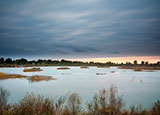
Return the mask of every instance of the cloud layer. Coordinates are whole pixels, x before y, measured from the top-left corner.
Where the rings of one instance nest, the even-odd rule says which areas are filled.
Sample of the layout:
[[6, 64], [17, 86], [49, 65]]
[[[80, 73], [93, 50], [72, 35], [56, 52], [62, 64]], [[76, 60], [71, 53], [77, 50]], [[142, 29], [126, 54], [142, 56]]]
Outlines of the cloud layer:
[[124, 56], [160, 56], [160, 14], [160, 0], [133, 0], [135, 1], [127, 0], [59, 0], [30, 0], [24, 1], [16, 0], [12, 1], [8, 0], [0, 1], [0, 56], [21, 57], [42, 57], [65, 58], [101, 57]]

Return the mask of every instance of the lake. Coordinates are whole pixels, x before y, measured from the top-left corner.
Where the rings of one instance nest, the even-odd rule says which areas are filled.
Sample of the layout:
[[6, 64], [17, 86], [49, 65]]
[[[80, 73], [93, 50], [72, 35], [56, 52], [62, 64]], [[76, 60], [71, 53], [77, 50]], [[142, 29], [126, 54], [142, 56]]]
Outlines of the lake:
[[147, 108], [151, 107], [154, 102], [158, 100], [160, 100], [160, 70], [155, 70], [152, 72], [147, 71], [143, 71], [137, 72], [130, 69], [118, 69], [117, 67], [103, 68], [98, 68], [94, 66], [92, 66], [87, 69], [81, 69], [80, 67], [76, 66], [70, 66], [68, 67], [72, 69], [66, 70], [57, 70], [57, 66], [53, 66], [51, 67], [39, 67], [44, 70], [43, 71], [37, 72], [23, 72], [24, 67], [14, 68], [0, 68], [0, 72], [21, 74], [30, 76], [31, 75], [45, 75], [52, 76], [58, 80], [45, 81], [35, 82], [29, 82], [28, 80], [21, 78], [23, 79], [14, 79], [0, 80], [0, 86], [1, 86], [5, 89], [7, 89], [10, 93], [9, 101], [10, 103], [14, 103], [18, 102], [18, 100], [22, 99], [26, 94], [32, 92], [35, 94], [42, 94], [42, 95], [51, 97], [55, 98], [66, 95], [68, 93], [76, 92], [80, 95], [83, 102], [83, 108], [84, 106], [87, 101], [91, 100], [95, 93], [99, 93], [97, 92], [102, 89], [107, 89], [111, 87], [112, 84], [118, 88], [118, 93], [119, 95], [123, 95], [123, 99], [126, 103], [126, 107], [128, 110], [128, 108], [133, 105], [137, 105], [135, 106], [142, 104], [143, 108]]

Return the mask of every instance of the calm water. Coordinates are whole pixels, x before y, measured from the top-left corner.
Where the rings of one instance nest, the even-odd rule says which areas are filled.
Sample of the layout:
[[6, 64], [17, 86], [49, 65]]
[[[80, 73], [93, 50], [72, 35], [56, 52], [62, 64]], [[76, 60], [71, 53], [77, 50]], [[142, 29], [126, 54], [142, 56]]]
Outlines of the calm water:
[[[136, 72], [132, 70], [128, 69], [117, 69], [117, 67], [105, 68], [90, 67], [89, 69], [80, 69], [80, 67], [69, 67], [72, 69], [68, 70], [59, 70], [55, 69], [58, 67], [42, 67], [40, 68], [44, 70], [40, 72], [23, 72], [23, 68], [0, 68], [0, 72], [8, 73], [12, 73], [28, 75], [36, 75], [34, 74], [43, 75], [47, 75], [52, 76], [59, 79], [50, 81], [32, 82], [27, 81], [29, 80], [23, 79], [16, 79], [0, 80], [0, 86], [1, 86], [5, 89], [9, 90], [11, 94], [9, 100], [10, 103], [14, 103], [19, 101], [18, 100], [23, 98], [28, 92], [32, 92], [36, 94], [40, 94], [49, 96], [54, 98], [65, 95], [65, 94], [73, 92], [77, 92], [81, 96], [82, 100], [84, 103], [92, 99], [93, 95], [99, 91], [99, 90], [104, 88], [107, 89], [112, 85], [113, 85], [117, 86], [119, 95], [123, 95], [123, 98], [126, 103], [126, 108], [129, 108], [129, 106], [134, 105], [138, 105], [142, 104], [144, 108], [148, 108], [152, 106], [153, 103], [159, 99], [160, 101], [160, 71], [148, 72], [147, 71], [141, 72]], [[96, 75], [96, 73], [106, 73], [106, 75]], [[115, 73], [111, 73], [111, 71], [115, 71]]]

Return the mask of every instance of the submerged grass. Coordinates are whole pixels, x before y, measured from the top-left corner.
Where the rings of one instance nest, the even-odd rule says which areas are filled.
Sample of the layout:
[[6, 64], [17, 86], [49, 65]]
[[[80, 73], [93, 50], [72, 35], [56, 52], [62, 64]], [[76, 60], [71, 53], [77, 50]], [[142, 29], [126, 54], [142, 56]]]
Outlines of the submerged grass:
[[85, 111], [83, 110], [82, 109], [81, 105], [82, 103], [81, 98], [78, 94], [74, 93], [70, 94], [71, 95], [61, 97], [56, 101], [50, 98], [39, 95], [34, 95], [33, 93], [29, 94], [28, 94], [21, 100], [16, 104], [8, 104], [7, 101], [9, 95], [8, 91], [7, 91], [2, 88], [0, 88], [0, 114], [3, 115], [160, 115], [160, 101], [155, 102], [153, 106], [149, 109], [144, 109], [140, 106], [137, 107], [133, 106], [128, 110], [127, 111], [124, 107], [125, 104], [122, 98], [122, 96], [118, 96], [117, 93], [118, 89], [114, 86], [113, 86], [108, 90], [103, 89], [96, 94], [95, 95], [91, 101], [87, 103], [87, 107]]

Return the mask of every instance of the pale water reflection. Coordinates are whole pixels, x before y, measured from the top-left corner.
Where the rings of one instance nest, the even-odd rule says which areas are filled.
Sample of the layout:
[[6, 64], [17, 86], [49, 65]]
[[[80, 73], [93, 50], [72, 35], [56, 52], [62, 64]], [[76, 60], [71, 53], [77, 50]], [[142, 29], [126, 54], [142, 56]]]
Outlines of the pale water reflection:
[[[142, 104], [144, 108], [148, 108], [152, 106], [152, 105], [155, 101], [160, 100], [160, 72], [159, 70], [152, 72], [143, 71], [141, 72], [136, 72], [132, 70], [128, 69], [117, 69], [117, 67], [104, 68], [90, 67], [87, 69], [81, 69], [80, 67], [72, 66], [71, 69], [65, 70], [57, 70], [57, 67], [42, 67], [40, 68], [44, 70], [43, 71], [37, 72], [23, 72], [23, 68], [0, 68], [0, 72], [21, 74], [30, 76], [33, 75], [43, 75], [52, 76], [58, 80], [44, 81], [36, 82], [32, 83], [25, 79], [13, 79], [1, 80], [0, 82], [0, 86], [10, 91], [11, 95], [9, 99], [10, 103], [13, 103], [18, 102], [19, 99], [22, 99], [27, 92], [32, 92], [36, 94], [41, 94], [49, 96], [55, 98], [57, 95], [57, 97], [62, 96], [68, 93], [69, 92], [77, 92], [81, 96], [82, 100], [84, 103], [91, 99], [92, 99], [93, 95], [99, 91], [99, 90], [104, 88], [107, 89], [113, 84], [113, 85], [117, 86], [119, 92], [118, 94], [123, 96], [124, 101], [126, 102], [127, 108], [132, 105], [137, 105]], [[101, 73], [97, 75], [96, 73]]]

